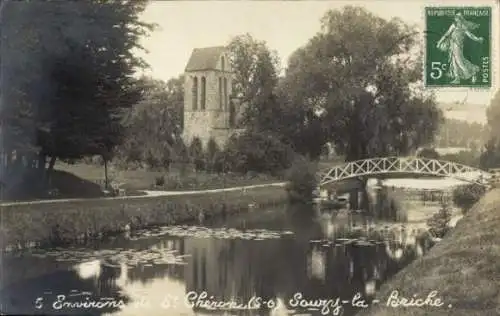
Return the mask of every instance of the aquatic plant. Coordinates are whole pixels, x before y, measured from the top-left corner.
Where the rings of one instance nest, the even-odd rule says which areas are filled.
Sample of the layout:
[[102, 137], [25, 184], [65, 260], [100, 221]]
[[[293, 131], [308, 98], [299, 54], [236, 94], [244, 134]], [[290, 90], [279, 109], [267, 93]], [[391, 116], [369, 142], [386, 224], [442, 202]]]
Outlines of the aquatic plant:
[[256, 240], [278, 239], [286, 235], [291, 235], [294, 233], [290, 231], [272, 231], [264, 229], [253, 229], [241, 230], [233, 228], [213, 228], [196, 226], [178, 225], [173, 226], [164, 226], [152, 229], [136, 232], [130, 240], [147, 239], [152, 237], [169, 236], [198, 238], [233, 239]]
[[105, 266], [115, 268], [120, 268], [122, 264], [132, 267], [139, 266], [166, 265], [187, 265], [186, 258], [190, 256], [189, 254], [180, 254], [178, 250], [172, 249], [156, 249], [152, 248], [144, 249], [126, 249], [120, 248], [92, 250], [87, 248], [70, 248], [66, 249], [56, 248], [54, 249], [42, 249], [24, 253], [24, 255], [39, 258], [52, 258], [56, 261], [61, 262], [67, 262], [77, 264], [93, 262], [97, 260]]

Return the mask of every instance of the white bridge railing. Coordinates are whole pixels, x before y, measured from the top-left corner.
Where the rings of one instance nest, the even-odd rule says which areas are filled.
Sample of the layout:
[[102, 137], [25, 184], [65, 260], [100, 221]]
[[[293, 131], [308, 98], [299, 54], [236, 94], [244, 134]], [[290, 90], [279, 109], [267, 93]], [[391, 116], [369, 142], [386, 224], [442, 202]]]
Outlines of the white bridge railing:
[[333, 167], [324, 173], [320, 174], [320, 186], [339, 181], [352, 178], [381, 174], [408, 174], [429, 175], [443, 177], [451, 177], [468, 182], [486, 185], [489, 181], [492, 175], [485, 171], [468, 166], [452, 162], [432, 159], [413, 157], [388, 157], [384, 158], [373, 158], [349, 162], [344, 164]]

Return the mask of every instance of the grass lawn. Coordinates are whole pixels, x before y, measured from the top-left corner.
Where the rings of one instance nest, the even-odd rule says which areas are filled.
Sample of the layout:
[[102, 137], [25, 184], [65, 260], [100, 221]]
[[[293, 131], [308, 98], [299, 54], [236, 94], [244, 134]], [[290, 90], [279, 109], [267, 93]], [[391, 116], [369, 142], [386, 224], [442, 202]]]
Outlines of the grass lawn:
[[[120, 171], [109, 168], [108, 172], [108, 176], [111, 181], [119, 183], [125, 183], [124, 187], [131, 189], [150, 189], [154, 183], [156, 177], [161, 176], [160, 172], [140, 170]], [[105, 171], [103, 166], [82, 163], [68, 164], [59, 161], [55, 166], [55, 170], [65, 172], [73, 175], [83, 180], [101, 185], [103, 185], [105, 180]]]
[[[249, 176], [230, 174], [222, 175], [203, 172], [189, 172], [182, 174], [177, 170], [166, 172], [143, 170], [119, 170], [109, 167], [108, 176], [111, 181], [118, 184], [128, 192], [142, 190], [161, 190], [172, 191], [212, 189], [270, 183], [278, 182], [283, 180], [266, 175], [261, 175]], [[56, 186], [60, 191], [72, 186], [78, 182], [85, 183], [89, 186], [103, 186], [105, 181], [104, 167], [95, 165], [80, 163], [70, 165], [61, 162], [55, 165], [56, 174], [54, 180]], [[158, 185], [157, 181], [162, 176], [165, 183]], [[62, 174], [66, 174], [67, 181], [61, 181]], [[73, 175], [75, 179], [70, 179], [69, 175]]]
[[[457, 224], [456, 228], [423, 257], [415, 261], [382, 286], [377, 295], [380, 302], [370, 310], [366, 310], [358, 316], [425, 316], [429, 315], [478, 316], [500, 315], [500, 188], [487, 193], [485, 197]], [[433, 291], [437, 291], [436, 298], [440, 298], [444, 304], [439, 307], [426, 306], [422, 307], [387, 307], [387, 301], [393, 290], [398, 290], [400, 297], [412, 298], [414, 294], [424, 298]]]
[[[153, 190], [176, 191], [214, 189], [271, 183], [285, 181], [281, 178], [260, 174], [252, 175], [220, 174], [201, 172], [188, 172], [182, 173], [178, 170], [167, 171], [135, 170], [119, 170], [109, 166], [108, 171], [108, 177], [111, 183], [119, 184], [119, 187], [125, 189], [127, 195], [142, 195], [141, 190]], [[105, 196], [102, 191], [105, 181], [104, 167], [99, 165], [80, 162], [75, 164], [68, 164], [58, 161], [55, 166], [52, 178], [52, 188], [57, 189], [58, 194], [50, 199], [85, 198], [93, 198]], [[320, 168], [336, 165], [342, 163], [343, 157], [320, 161]], [[27, 193], [13, 199], [23, 201], [41, 199], [34, 198], [32, 194]], [[163, 181], [157, 182], [162, 177]]]

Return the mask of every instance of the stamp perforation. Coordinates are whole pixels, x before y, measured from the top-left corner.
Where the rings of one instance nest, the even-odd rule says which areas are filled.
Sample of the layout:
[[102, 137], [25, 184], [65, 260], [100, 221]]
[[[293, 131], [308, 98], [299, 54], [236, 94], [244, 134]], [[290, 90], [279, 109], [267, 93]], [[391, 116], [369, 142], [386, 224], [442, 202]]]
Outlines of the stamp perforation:
[[[492, 23], [493, 7], [482, 5], [480, 6], [426, 6], [423, 11], [425, 28], [423, 33], [424, 51], [423, 76], [424, 85], [429, 89], [442, 88], [469, 88], [482, 90], [491, 88], [494, 77], [492, 66], [494, 59], [492, 55], [493, 46], [492, 39], [493, 28]], [[478, 49], [470, 45], [484, 46], [478, 54]]]

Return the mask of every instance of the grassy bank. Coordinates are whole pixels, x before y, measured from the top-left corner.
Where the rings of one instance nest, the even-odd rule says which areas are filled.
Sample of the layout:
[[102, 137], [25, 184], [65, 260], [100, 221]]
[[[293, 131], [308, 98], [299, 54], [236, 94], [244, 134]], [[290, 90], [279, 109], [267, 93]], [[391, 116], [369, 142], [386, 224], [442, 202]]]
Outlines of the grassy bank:
[[0, 208], [1, 215], [0, 234], [1, 249], [5, 249], [9, 245], [24, 247], [33, 242], [44, 244], [59, 244], [70, 243], [91, 238], [98, 238], [124, 230], [127, 225], [134, 229], [145, 228], [150, 226], [175, 224], [209, 217], [246, 211], [250, 208], [257, 208], [281, 204], [286, 201], [286, 191], [280, 187], [261, 187], [252, 189], [226, 192], [150, 197], [108, 198], [40, 203], [24, 203], [7, 205]]
[[[239, 174], [222, 174], [202, 172], [198, 172], [191, 170], [183, 171], [173, 168], [169, 171], [159, 171], [139, 169], [135, 170], [120, 170], [110, 166], [108, 172], [108, 182], [124, 190], [126, 196], [136, 196], [145, 195], [144, 190], [180, 191], [205, 190], [281, 182], [283, 179], [262, 174], [243, 175]], [[27, 184], [22, 183], [17, 187], [4, 195], [3, 201], [33, 201], [51, 199], [92, 198], [104, 197], [105, 175], [104, 167], [96, 164], [79, 163], [69, 164], [58, 162], [51, 175], [50, 190], [51, 194], [34, 190]]]
[[[397, 274], [394, 278], [381, 287], [377, 295], [380, 302], [371, 309], [363, 312], [359, 316], [388, 316], [395, 315], [415, 316], [436, 315], [473, 316], [500, 315], [500, 246], [498, 242], [500, 238], [500, 188], [487, 193], [470, 211], [445, 238], [434, 247], [422, 258], [417, 260]], [[436, 298], [440, 298], [444, 304], [439, 307], [428, 306], [418, 307], [386, 307], [388, 298], [393, 290], [398, 290], [400, 297], [412, 298], [415, 294], [425, 299], [427, 295], [433, 291], [437, 291]]]
[[[137, 170], [121, 170], [110, 167], [108, 174], [109, 179], [113, 182], [120, 184], [123, 188], [131, 190], [149, 190], [155, 187], [162, 190], [193, 190], [214, 189], [232, 186], [241, 186], [266, 183], [277, 182], [276, 178], [266, 175], [252, 175], [222, 174], [190, 171], [182, 171], [174, 169], [169, 171], [159, 171], [139, 169]], [[61, 163], [56, 166], [56, 170], [63, 171], [74, 175], [79, 178], [90, 182], [97, 183], [103, 182], [105, 178], [104, 167], [96, 165], [82, 163], [70, 164]], [[161, 184], [156, 183], [163, 180]]]

